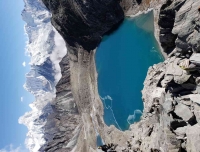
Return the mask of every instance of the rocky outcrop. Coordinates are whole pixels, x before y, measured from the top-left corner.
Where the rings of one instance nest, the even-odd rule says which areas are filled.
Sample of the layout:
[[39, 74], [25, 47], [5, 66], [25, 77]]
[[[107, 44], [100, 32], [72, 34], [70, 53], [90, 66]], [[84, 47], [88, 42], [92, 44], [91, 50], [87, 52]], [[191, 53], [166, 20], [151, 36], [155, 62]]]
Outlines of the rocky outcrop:
[[159, 40], [164, 51], [169, 54], [171, 52], [172, 52], [175, 47], [175, 41], [177, 37], [177, 35], [173, 33], [172, 34], [173, 25], [174, 27], [175, 18], [175, 14], [185, 2], [185, 0], [181, 0], [175, 1], [171, 0], [167, 0], [165, 4], [161, 6], [160, 12], [158, 24], [160, 28], [160, 31]]
[[[43, 0], [43, 2], [52, 13], [52, 18], [51, 20], [53, 25], [63, 37], [67, 43], [71, 47], [79, 47], [79, 45], [88, 51], [94, 50], [100, 42], [104, 33], [108, 32], [120, 23], [124, 19], [124, 14], [122, 9], [119, 4], [119, 0], [109, 0], [105, 1], [99, 0], [86, 0], [82, 1], [78, 0], [65, 0], [67, 1], [59, 0], [55, 1]], [[73, 52], [76, 53], [78, 52]]]

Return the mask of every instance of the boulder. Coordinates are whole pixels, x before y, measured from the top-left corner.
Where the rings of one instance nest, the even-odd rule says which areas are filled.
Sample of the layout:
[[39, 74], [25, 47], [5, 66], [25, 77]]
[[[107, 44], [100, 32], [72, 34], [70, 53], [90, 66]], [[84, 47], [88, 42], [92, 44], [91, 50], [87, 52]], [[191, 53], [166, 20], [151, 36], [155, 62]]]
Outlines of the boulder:
[[178, 103], [178, 105], [176, 105], [175, 109], [174, 113], [175, 112], [177, 116], [181, 117], [184, 121], [188, 121], [193, 115], [191, 111], [188, 106], [184, 105], [185, 104]]
[[189, 66], [189, 60], [187, 59], [183, 59], [185, 60], [181, 60], [179, 64], [179, 66], [183, 69], [187, 69]]
[[185, 82], [189, 79], [191, 75], [190, 75], [186, 73], [188, 72], [184, 71], [181, 76], [174, 76], [174, 79], [175, 83], [179, 84], [183, 84]]
[[[178, 63], [180, 59], [177, 59], [173, 62], [175, 63], [170, 63], [168, 66], [167, 70], [166, 71], [166, 75], [173, 75], [174, 77], [174, 79], [175, 83], [179, 84], [183, 84], [185, 82], [189, 79], [191, 75], [187, 73], [188, 72], [184, 70], [179, 66], [176, 64]], [[165, 80], [164, 82], [163, 80], [163, 86], [164, 84]]]
[[194, 106], [194, 114], [196, 118], [196, 120], [200, 126], [200, 106], [199, 105], [194, 103], [193, 108]]
[[192, 102], [190, 99], [189, 95], [183, 95], [185, 96], [181, 96], [181, 98], [180, 102], [185, 105], [190, 106], [191, 106]]
[[197, 77], [195, 81], [197, 85], [200, 85], [200, 77]]
[[192, 101], [200, 105], [200, 94], [190, 94], [189, 97]]
[[161, 85], [164, 89], [166, 87], [168, 83], [172, 81], [174, 77], [173, 75], [166, 75], [162, 81], [161, 80]]
[[167, 113], [171, 112], [173, 109], [172, 105], [172, 101], [168, 100], [164, 102], [162, 106], [163, 106], [163, 107], [166, 112]]
[[186, 132], [187, 126], [183, 126], [185, 127], [180, 127], [178, 128], [174, 131], [178, 136], [179, 137], [183, 139], [186, 135]]
[[200, 65], [200, 53], [195, 53], [197, 54], [193, 54], [190, 58], [189, 60], [191, 60], [189, 61], [197, 65]]
[[197, 86], [196, 89], [197, 93], [200, 94], [200, 86]]
[[183, 72], [183, 70], [177, 65], [173, 63], [170, 63], [167, 68], [166, 74], [168, 75], [181, 76]]
[[197, 123], [196, 125], [188, 127], [186, 130], [187, 142], [186, 146], [187, 152], [199, 152], [200, 148], [200, 127]]

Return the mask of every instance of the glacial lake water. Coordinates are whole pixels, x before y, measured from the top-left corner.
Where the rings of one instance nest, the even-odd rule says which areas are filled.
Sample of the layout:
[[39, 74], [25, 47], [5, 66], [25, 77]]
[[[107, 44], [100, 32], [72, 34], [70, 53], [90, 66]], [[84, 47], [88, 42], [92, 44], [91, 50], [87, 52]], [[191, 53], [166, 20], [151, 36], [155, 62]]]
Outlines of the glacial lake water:
[[118, 129], [123, 130], [127, 130], [132, 123], [139, 121], [142, 114], [143, 108], [143, 104], [141, 91], [143, 88], [143, 84], [149, 67], [164, 60], [159, 50], [159, 46], [154, 36], [153, 13], [152, 11], [147, 14], [143, 14], [137, 17], [133, 18], [126, 18], [122, 24], [118, 29], [108, 36], [104, 36], [103, 39], [96, 52], [95, 59], [96, 57], [96, 66], [98, 74], [98, 91], [104, 106], [104, 121], [108, 126], [115, 125]]

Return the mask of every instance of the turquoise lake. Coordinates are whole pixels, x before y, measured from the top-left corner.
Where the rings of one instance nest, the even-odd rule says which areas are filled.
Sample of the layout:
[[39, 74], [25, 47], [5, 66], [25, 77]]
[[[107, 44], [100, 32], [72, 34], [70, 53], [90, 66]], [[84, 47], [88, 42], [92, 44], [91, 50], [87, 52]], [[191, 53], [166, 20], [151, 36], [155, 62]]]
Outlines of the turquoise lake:
[[127, 130], [132, 123], [139, 121], [142, 114], [143, 108], [143, 104], [141, 91], [143, 88], [143, 84], [149, 67], [164, 60], [160, 52], [158, 44], [154, 36], [153, 12], [149, 12], [151, 13], [141, 15], [137, 17], [133, 18], [126, 18], [120, 27], [110, 35], [104, 37], [96, 52], [95, 59], [96, 57], [96, 66], [98, 74], [98, 91], [104, 106], [104, 120], [107, 125], [115, 125], [118, 129], [123, 130]]

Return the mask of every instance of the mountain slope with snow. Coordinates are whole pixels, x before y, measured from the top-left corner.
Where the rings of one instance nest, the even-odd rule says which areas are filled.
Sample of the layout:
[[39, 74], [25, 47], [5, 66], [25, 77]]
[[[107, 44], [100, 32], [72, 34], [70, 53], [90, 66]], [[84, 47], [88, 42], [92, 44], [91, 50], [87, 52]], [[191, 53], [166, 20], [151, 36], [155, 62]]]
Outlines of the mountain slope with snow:
[[27, 137], [25, 143], [30, 152], [37, 152], [41, 146], [45, 144], [46, 140], [44, 136], [44, 125], [46, 124], [47, 118], [53, 111], [50, 103], [55, 97], [55, 86], [60, 79], [61, 75], [59, 63], [67, 51], [64, 40], [52, 26], [50, 20], [51, 15], [43, 4], [41, 0], [24, 0], [25, 6], [22, 12], [22, 17], [26, 24], [24, 28], [27, 35], [28, 39], [26, 47], [26, 52], [30, 57], [30, 62], [31, 68], [30, 72], [26, 74], [26, 83], [24, 84], [24, 88], [35, 96], [35, 101], [29, 105], [32, 110], [26, 113], [19, 118], [19, 123], [27, 126], [28, 130]]

